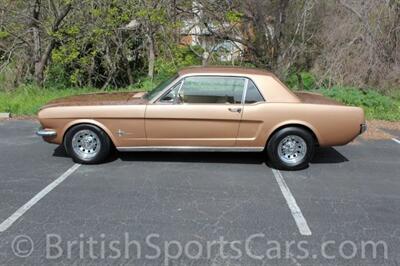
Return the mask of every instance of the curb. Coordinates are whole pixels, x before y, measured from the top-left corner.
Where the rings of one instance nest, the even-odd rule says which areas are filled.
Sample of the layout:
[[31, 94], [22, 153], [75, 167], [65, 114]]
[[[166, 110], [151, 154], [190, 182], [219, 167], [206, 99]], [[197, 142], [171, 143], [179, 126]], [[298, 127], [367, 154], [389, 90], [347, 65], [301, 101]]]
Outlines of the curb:
[[0, 113], [0, 119], [7, 119], [11, 118], [11, 117], [10, 113]]

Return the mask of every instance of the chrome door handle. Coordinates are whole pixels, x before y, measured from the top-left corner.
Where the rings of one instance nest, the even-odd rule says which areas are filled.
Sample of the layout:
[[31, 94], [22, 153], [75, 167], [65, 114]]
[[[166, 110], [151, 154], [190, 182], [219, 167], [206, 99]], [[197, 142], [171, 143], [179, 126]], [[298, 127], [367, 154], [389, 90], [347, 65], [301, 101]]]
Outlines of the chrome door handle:
[[241, 113], [242, 109], [243, 108], [231, 108], [227, 109], [231, 112], [234, 112]]

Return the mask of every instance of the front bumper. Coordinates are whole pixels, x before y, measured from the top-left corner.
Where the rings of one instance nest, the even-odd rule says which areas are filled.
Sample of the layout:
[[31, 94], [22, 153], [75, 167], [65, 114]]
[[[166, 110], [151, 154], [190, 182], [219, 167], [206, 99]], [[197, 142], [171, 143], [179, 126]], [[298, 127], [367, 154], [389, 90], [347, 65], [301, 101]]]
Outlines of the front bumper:
[[365, 123], [363, 124], [361, 124], [360, 127], [360, 134], [362, 134], [366, 132], [368, 128], [367, 124]]
[[57, 132], [55, 130], [51, 129], [41, 129], [43, 128], [36, 130], [36, 134], [41, 137], [55, 137], [57, 136]]

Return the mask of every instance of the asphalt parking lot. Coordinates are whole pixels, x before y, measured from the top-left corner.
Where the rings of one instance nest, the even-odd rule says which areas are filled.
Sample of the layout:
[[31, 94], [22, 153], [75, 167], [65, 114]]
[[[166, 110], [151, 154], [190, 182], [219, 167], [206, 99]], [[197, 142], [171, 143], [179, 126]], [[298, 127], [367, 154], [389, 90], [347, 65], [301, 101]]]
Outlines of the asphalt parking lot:
[[[86, 264], [175, 265], [400, 265], [400, 143], [390, 139], [369, 141], [362, 139], [346, 146], [333, 149], [319, 149], [309, 169], [294, 172], [274, 171], [265, 164], [262, 154], [204, 153], [145, 153], [115, 154], [106, 164], [87, 166], [74, 164], [61, 148], [45, 143], [33, 134], [38, 124], [32, 121], [2, 121], [0, 125], [0, 232], [0, 265]], [[400, 140], [400, 132], [389, 132]]]

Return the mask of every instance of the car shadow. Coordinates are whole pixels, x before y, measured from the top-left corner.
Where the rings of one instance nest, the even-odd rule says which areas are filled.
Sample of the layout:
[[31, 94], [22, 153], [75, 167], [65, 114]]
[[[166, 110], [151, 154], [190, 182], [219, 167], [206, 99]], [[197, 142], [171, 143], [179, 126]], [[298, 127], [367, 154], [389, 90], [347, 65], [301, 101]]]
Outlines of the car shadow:
[[[266, 160], [266, 156], [265, 153], [251, 153], [217, 152], [213, 153], [209, 152], [149, 152], [117, 153], [113, 155], [124, 161], [136, 161], [159, 162], [182, 162], [213, 163], [247, 164], [265, 164]], [[334, 148], [317, 148], [315, 154], [310, 164], [336, 164], [350, 161], [348, 159]]]
[[126, 152], [117, 154], [122, 161], [130, 161], [153, 162], [176, 162], [199, 163], [216, 163], [239, 164], [265, 164], [265, 153], [246, 153], [212, 152], [138, 152], [124, 153]]
[[[255, 164], [260, 165], [266, 163], [266, 157], [265, 153], [258, 152], [252, 153], [217, 152], [122, 152], [114, 151], [107, 159], [104, 163], [110, 163], [119, 160], [130, 162], [138, 161], [139, 162], [172, 162], [195, 163], [214, 163], [237, 164]], [[333, 148], [317, 148], [314, 157], [311, 162], [311, 164], [336, 164], [350, 161], [346, 157]], [[54, 151], [53, 156], [68, 158], [68, 156], [63, 146], [58, 146]]]
[[349, 161], [347, 158], [335, 149], [331, 147], [327, 148], [317, 148], [314, 155], [313, 159], [311, 160], [311, 164], [335, 164], [347, 162]]
[[[63, 145], [60, 145], [54, 150], [53, 155], [55, 157], [66, 158], [70, 158], [70, 157], [67, 153]], [[119, 157], [119, 155], [117, 151], [113, 151], [107, 158], [104, 162], [98, 164], [105, 164], [110, 163], [118, 159]]]
[[54, 150], [53, 155], [55, 157], [67, 158], [69, 157], [63, 146], [64, 145], [59, 145], [61, 146], [56, 146], [58, 147]]

